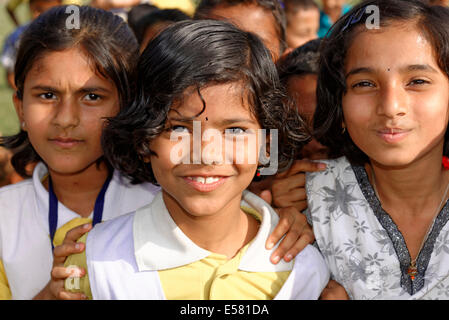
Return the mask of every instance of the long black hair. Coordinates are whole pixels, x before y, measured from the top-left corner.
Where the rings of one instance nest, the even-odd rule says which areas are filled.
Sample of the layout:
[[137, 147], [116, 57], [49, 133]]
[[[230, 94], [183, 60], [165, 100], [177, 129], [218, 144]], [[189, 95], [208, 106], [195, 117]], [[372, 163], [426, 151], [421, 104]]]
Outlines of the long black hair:
[[304, 125], [295, 108], [289, 106], [270, 53], [256, 35], [241, 30], [227, 22], [211, 20], [198, 20], [196, 21], [181, 21], [170, 26], [162, 32], [152, 41], [142, 54], [139, 61], [137, 82], [139, 90], [135, 101], [131, 107], [123, 110], [115, 117], [110, 119], [103, 133], [103, 146], [105, 155], [112, 165], [131, 178], [134, 183], [146, 181], [156, 183], [150, 164], [144, 162], [151, 154], [149, 143], [160, 134], [164, 129], [168, 113], [173, 103], [184, 96], [186, 89], [197, 88], [198, 92], [206, 85], [243, 82], [251, 109], [263, 129], [278, 129], [279, 147], [279, 168], [284, 169], [309, 137]]
[[[24, 83], [27, 75], [36, 61], [44, 55], [53, 51], [60, 51], [79, 46], [88, 56], [99, 73], [114, 83], [118, 92], [120, 109], [130, 103], [134, 88], [133, 83], [136, 62], [138, 58], [138, 44], [132, 31], [121, 18], [107, 11], [86, 6], [76, 7], [79, 11], [79, 28], [68, 29], [66, 23], [72, 11], [67, 9], [67, 5], [53, 8], [41, 15], [28, 26], [22, 36], [15, 66], [15, 82], [17, 89], [16, 93], [19, 100], [23, 98]], [[29, 173], [25, 170], [27, 165], [42, 160], [31, 144], [26, 131], [21, 130], [18, 134], [0, 139], [0, 145], [15, 151], [11, 161], [14, 168], [22, 177], [28, 177]]]
[[[347, 52], [357, 35], [367, 30], [365, 24], [370, 15], [370, 10], [365, 10], [371, 5], [377, 6], [379, 10], [380, 28], [395, 22], [413, 22], [433, 46], [439, 68], [449, 76], [449, 9], [436, 6], [430, 6], [419, 0], [365, 0], [360, 3], [336, 22], [323, 40], [320, 58], [317, 91], [317, 107], [314, 118], [314, 133], [318, 141], [330, 149], [330, 157], [346, 156], [351, 163], [358, 164], [365, 164], [368, 160], [368, 156], [354, 144], [347, 132], [342, 133], [343, 112], [342, 107], [342, 98], [346, 91], [346, 85], [344, 69]], [[445, 132], [444, 155], [449, 156], [449, 130]]]

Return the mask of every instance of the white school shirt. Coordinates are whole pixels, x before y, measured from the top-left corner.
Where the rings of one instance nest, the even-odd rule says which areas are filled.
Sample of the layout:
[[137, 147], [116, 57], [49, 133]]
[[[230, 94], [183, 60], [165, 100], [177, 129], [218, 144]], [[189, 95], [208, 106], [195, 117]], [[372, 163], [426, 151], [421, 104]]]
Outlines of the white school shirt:
[[[49, 233], [48, 215], [49, 207], [49, 195], [41, 181], [48, 171], [44, 163], [38, 163], [34, 170], [32, 178], [18, 183], [0, 188], [0, 258], [3, 262], [13, 299], [31, 299], [44, 288], [50, 279], [50, 275], [53, 259]], [[131, 185], [127, 179], [120, 175], [118, 171], [114, 171], [113, 176], [106, 192], [103, 214], [103, 221], [108, 220], [133, 211], [151, 202], [154, 196], [161, 188], [149, 183]], [[57, 229], [71, 220], [80, 216], [58, 202], [58, 220]]]
[[[136, 299], [154, 299], [161, 300], [165, 298], [158, 274], [158, 270], [180, 267], [197, 261], [209, 256], [210, 252], [198, 246], [185, 235], [172, 219], [165, 205], [160, 191], [152, 203], [130, 214], [100, 224], [88, 234], [86, 242], [86, 255], [87, 269], [93, 299], [109, 300]], [[241, 206], [253, 208], [262, 214], [262, 221], [258, 232], [240, 261], [239, 270], [253, 272], [273, 272], [292, 271], [275, 299], [317, 299], [329, 281], [329, 271], [321, 255], [315, 247], [309, 245], [296, 256], [294, 262], [281, 261], [275, 265], [269, 261], [271, 254], [276, 247], [270, 250], [265, 249], [265, 241], [279, 221], [278, 215], [265, 201], [248, 191], [244, 191]]]
[[449, 299], [449, 224], [449, 206], [447, 202], [437, 217], [435, 224], [417, 260], [418, 273], [413, 282], [407, 274], [410, 258], [404, 239], [393, 220], [383, 209], [370, 183], [364, 166], [352, 166], [345, 157], [324, 162], [328, 165], [324, 172], [306, 173], [306, 189], [308, 201], [308, 219], [313, 225], [316, 242], [330, 269], [332, 278], [344, 286], [351, 299]]

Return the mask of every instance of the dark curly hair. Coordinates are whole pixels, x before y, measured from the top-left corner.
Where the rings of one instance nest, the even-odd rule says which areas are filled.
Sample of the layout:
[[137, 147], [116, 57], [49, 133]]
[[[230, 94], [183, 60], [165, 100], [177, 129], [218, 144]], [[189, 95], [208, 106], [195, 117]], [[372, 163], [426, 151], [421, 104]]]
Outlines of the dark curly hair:
[[150, 164], [143, 161], [152, 154], [149, 148], [150, 142], [160, 134], [164, 129], [168, 113], [173, 103], [182, 98], [187, 88], [197, 88], [198, 92], [207, 85], [230, 83], [244, 81], [252, 111], [263, 129], [278, 129], [279, 170], [285, 169], [309, 137], [304, 124], [296, 110], [287, 104], [286, 94], [280, 83], [277, 72], [270, 53], [256, 35], [241, 30], [227, 22], [211, 20], [195, 20], [175, 23], [159, 34], [149, 45], [141, 55], [138, 66], [138, 95], [130, 108], [123, 109], [116, 117], [110, 118], [104, 131], [102, 141], [105, 155], [112, 165], [131, 179], [133, 183], [146, 182], [156, 183]]
[[213, 9], [219, 6], [229, 7], [242, 4], [249, 5], [253, 4], [263, 8], [264, 9], [270, 11], [274, 18], [276, 23], [276, 30], [277, 30], [280, 42], [280, 56], [285, 51], [287, 47], [286, 38], [286, 33], [287, 21], [284, 8], [282, 2], [278, 0], [201, 0], [197, 7], [195, 11], [194, 18], [198, 20], [203, 19], [207, 19], [211, 18], [210, 14]]
[[[60, 51], [75, 47], [81, 47], [91, 60], [99, 73], [114, 83], [119, 95], [119, 104], [121, 108], [129, 104], [132, 96], [135, 67], [138, 57], [138, 43], [133, 33], [124, 20], [110, 12], [104, 10], [86, 6], [77, 7], [79, 11], [79, 28], [70, 29], [65, 26], [70, 13], [66, 13], [67, 6], [59, 6], [51, 9], [41, 15], [28, 26], [22, 36], [15, 66], [15, 82], [17, 89], [16, 93], [19, 100], [23, 98], [24, 83], [27, 75], [36, 61], [49, 52]], [[30, 175], [26, 170], [27, 164], [43, 161], [31, 144], [26, 131], [21, 130], [18, 134], [12, 136], [0, 138], [0, 145], [15, 151], [11, 161], [14, 168], [21, 176], [26, 177]]]
[[[317, 107], [314, 118], [314, 135], [318, 141], [330, 149], [330, 158], [346, 156], [351, 163], [362, 165], [368, 161], [368, 156], [355, 145], [347, 132], [342, 133], [342, 123], [344, 119], [342, 108], [342, 97], [347, 91], [344, 70], [346, 55], [356, 36], [367, 29], [364, 24], [369, 16], [365, 9], [370, 5], [375, 5], [379, 9], [380, 27], [389, 25], [394, 22], [413, 22], [433, 46], [439, 67], [449, 76], [449, 8], [430, 6], [419, 0], [365, 0], [360, 3], [336, 22], [323, 40], [320, 58], [317, 91]], [[445, 132], [444, 155], [449, 156], [449, 130]]]

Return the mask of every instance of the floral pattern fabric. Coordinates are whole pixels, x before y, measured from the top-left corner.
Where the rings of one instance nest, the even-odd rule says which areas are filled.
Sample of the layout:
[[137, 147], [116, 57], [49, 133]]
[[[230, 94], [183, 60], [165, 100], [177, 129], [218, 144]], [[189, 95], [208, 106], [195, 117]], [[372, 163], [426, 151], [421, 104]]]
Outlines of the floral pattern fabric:
[[449, 227], [446, 222], [449, 218], [449, 204], [445, 205], [437, 217], [435, 224], [417, 259], [418, 274], [413, 281], [407, 274], [410, 258], [403, 236], [391, 218], [382, 208], [369, 181], [364, 167], [351, 166], [346, 157], [326, 161], [327, 169], [323, 172], [307, 173], [306, 186], [308, 201], [307, 215], [309, 222], [313, 224], [317, 246], [323, 255], [330, 269], [332, 278], [344, 286], [351, 299], [449, 299]]

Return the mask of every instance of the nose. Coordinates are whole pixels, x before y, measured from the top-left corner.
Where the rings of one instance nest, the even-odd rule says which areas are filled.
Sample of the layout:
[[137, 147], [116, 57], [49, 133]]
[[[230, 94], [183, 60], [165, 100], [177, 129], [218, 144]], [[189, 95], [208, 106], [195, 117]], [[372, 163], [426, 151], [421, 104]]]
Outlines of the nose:
[[53, 124], [64, 129], [71, 127], [75, 127], [79, 125], [80, 120], [79, 113], [79, 107], [76, 102], [69, 99], [63, 99], [54, 107], [56, 108], [53, 120]]
[[408, 100], [404, 89], [399, 86], [392, 84], [383, 87], [380, 92], [377, 110], [378, 114], [386, 117], [392, 119], [406, 115], [408, 106]]
[[219, 165], [224, 163], [224, 140], [222, 134], [216, 129], [211, 128], [207, 129], [203, 132], [201, 144], [201, 158], [203, 164], [214, 165]]

